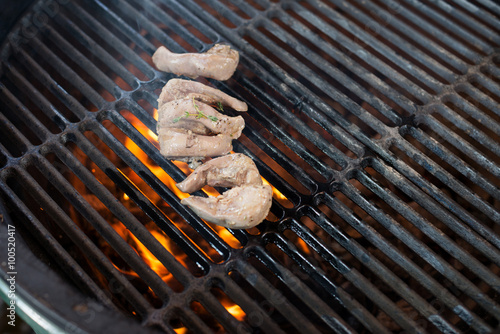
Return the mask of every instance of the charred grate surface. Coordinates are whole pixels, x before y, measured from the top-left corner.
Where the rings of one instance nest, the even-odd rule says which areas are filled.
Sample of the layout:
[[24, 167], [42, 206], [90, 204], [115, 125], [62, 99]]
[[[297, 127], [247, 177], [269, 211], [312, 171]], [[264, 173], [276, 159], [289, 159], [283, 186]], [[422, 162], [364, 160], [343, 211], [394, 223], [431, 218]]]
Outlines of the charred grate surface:
[[[137, 318], [146, 327], [155, 327], [168, 332], [340, 332], [381, 333], [398, 332], [489, 333], [500, 324], [500, 297], [500, 6], [491, 0], [379, 0], [231, 1], [201, 0], [171, 1], [82, 1], [39, 1], [10, 35], [1, 52], [0, 96], [3, 106], [0, 116], [0, 190], [19, 226], [34, 237], [72, 283], [103, 304]], [[240, 50], [240, 65], [232, 80], [211, 84], [247, 102], [246, 127], [234, 150], [252, 156], [265, 179], [276, 189], [271, 214], [266, 222], [249, 231], [230, 231], [207, 224], [182, 205], [174, 184], [185, 178], [185, 167], [161, 158], [155, 140], [155, 109], [158, 92], [173, 75], [156, 72], [149, 58], [160, 44], [176, 52], [202, 52], [221, 40]]]

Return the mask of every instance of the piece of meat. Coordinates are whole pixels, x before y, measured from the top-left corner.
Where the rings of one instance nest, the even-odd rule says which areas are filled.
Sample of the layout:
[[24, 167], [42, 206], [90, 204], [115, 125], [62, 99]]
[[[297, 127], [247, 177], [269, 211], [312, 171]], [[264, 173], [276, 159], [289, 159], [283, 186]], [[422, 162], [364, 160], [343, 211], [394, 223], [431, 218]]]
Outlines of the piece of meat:
[[236, 229], [244, 229], [254, 227], [263, 221], [268, 214], [272, 204], [272, 188], [268, 185], [247, 185], [233, 188], [216, 197], [208, 197], [192, 196], [182, 199], [181, 203], [189, 207], [201, 218], [209, 222], [226, 227]]
[[245, 185], [262, 185], [262, 180], [259, 172], [253, 160], [249, 157], [240, 153], [235, 153], [210, 160], [199, 167], [185, 179], [176, 185], [178, 189], [183, 192], [190, 193], [199, 190], [205, 185], [223, 187], [235, 187]]
[[157, 129], [159, 133], [162, 128], [173, 128], [190, 130], [194, 133], [203, 135], [216, 134], [223, 134], [227, 135], [233, 139], [237, 139], [240, 136], [245, 124], [244, 118], [240, 116], [232, 117], [222, 114], [210, 106], [194, 99], [179, 99], [163, 104], [158, 111], [158, 118]]
[[246, 103], [235, 98], [219, 90], [195, 81], [180, 79], [170, 79], [163, 88], [158, 100], [158, 109], [162, 108], [162, 105], [173, 100], [189, 98], [189, 99], [194, 98], [197, 100], [209, 105], [217, 105], [219, 102], [222, 106], [231, 108], [238, 111], [247, 111], [248, 107]]
[[158, 132], [158, 140], [160, 144], [160, 153], [167, 158], [176, 160], [196, 162], [205, 158], [225, 155], [230, 153], [232, 149], [232, 137], [226, 134], [219, 134], [212, 136], [201, 135], [194, 133], [190, 130], [163, 127]]
[[239, 61], [239, 55], [238, 51], [232, 49], [227, 45], [217, 44], [205, 53], [182, 53], [184, 54], [173, 53], [163, 46], [158, 48], [152, 57], [153, 62], [159, 70], [172, 73], [179, 75], [184, 75], [193, 79], [199, 76], [210, 78], [221, 81], [229, 79], [235, 71]]

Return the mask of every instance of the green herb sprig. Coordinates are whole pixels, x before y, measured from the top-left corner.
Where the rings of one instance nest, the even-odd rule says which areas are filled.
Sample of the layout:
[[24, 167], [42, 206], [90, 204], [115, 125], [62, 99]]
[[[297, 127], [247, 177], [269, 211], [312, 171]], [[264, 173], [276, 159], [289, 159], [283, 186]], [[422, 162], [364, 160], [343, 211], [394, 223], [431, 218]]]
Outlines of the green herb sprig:
[[219, 111], [223, 112], [224, 111], [222, 103], [220, 101], [216, 103], [218, 104], [217, 105], [216, 107]]
[[187, 118], [193, 115], [196, 119], [205, 118], [209, 119], [214, 122], [218, 121], [218, 118], [214, 116], [206, 115], [201, 111], [195, 101], [194, 96], [193, 98], [193, 104], [194, 108], [197, 113], [190, 113], [187, 111], [185, 111], [184, 115], [177, 117], [172, 120], [173, 124], [178, 122], [183, 118]]

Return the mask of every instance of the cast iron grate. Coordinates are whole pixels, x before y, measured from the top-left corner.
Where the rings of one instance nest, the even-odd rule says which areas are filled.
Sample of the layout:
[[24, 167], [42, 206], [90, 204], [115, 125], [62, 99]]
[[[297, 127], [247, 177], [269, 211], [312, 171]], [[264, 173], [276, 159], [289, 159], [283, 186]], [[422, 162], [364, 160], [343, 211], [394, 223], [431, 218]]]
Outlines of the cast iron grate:
[[[4, 105], [0, 114], [0, 188], [16, 222], [33, 236], [66, 276], [86, 294], [141, 321], [145, 327], [156, 327], [168, 332], [351, 332], [489, 332], [499, 325], [500, 261], [500, 105], [500, 6], [489, 0], [416, 1], [412, 0], [332, 1], [219, 1], [211, 0], [165, 1], [39, 1], [21, 21], [1, 50], [0, 97]], [[155, 70], [149, 57], [160, 44], [176, 52], [199, 52], [222, 40], [240, 51], [241, 63], [233, 79], [211, 84], [248, 102], [251, 111], [244, 115], [247, 125], [234, 150], [252, 156], [265, 179], [276, 189], [270, 220], [249, 231], [229, 231], [206, 224], [181, 205], [174, 184], [186, 177], [183, 167], [161, 157], [154, 141], [156, 100], [159, 90], [172, 76]], [[130, 244], [144, 245], [148, 251], [130, 248]], [[145, 263], [146, 252], [155, 261]]]

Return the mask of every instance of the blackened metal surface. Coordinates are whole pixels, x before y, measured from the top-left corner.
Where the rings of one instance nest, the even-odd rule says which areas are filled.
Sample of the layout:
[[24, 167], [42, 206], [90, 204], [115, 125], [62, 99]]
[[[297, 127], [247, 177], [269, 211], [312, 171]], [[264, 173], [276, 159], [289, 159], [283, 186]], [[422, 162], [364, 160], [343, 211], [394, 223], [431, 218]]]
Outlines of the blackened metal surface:
[[[489, 333], [500, 322], [500, 142], [500, 6], [489, 0], [412, 1], [272, 0], [234, 1], [198, 0], [176, 1], [40, 1], [32, 10], [47, 19], [38, 23], [31, 14], [22, 19], [1, 52], [0, 97], [4, 105], [0, 118], [0, 190], [20, 225], [36, 238], [65, 274], [90, 297], [134, 317], [145, 327], [200, 333], [217, 331], [386, 333], [393, 332]], [[204, 81], [248, 103], [243, 136], [234, 143], [234, 150], [253, 157], [263, 177], [276, 189], [270, 217], [255, 230], [231, 232], [206, 223], [181, 204], [174, 184], [186, 177], [183, 167], [160, 156], [155, 140], [156, 123], [154, 111], [159, 90], [173, 75], [155, 70], [150, 55], [162, 44], [174, 52], [202, 52], [219, 42], [229, 43], [240, 52], [240, 66], [228, 82]]]

